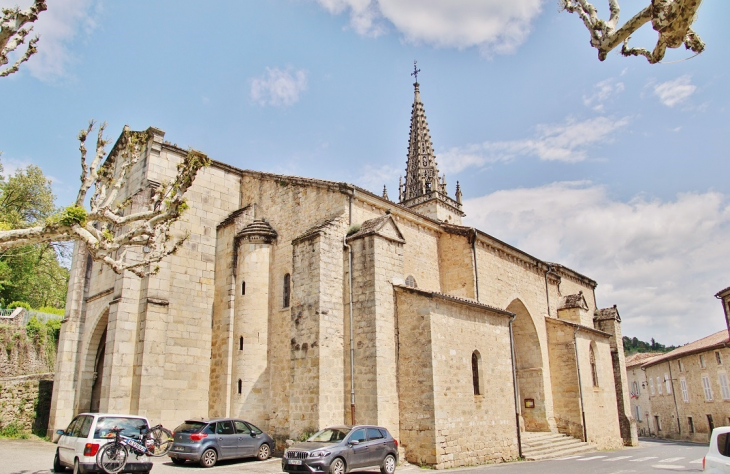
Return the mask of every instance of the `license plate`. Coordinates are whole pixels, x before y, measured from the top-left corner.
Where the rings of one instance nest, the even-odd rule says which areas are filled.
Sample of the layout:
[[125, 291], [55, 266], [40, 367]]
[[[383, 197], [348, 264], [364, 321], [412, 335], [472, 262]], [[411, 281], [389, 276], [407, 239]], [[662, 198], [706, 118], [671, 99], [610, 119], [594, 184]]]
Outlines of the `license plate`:
[[176, 446], [178, 447], [173, 447], [173, 451], [184, 451], [184, 447], [180, 446]]
[[288, 464], [293, 465], [301, 465], [302, 463], [302, 461], [300, 460], [288, 460]]

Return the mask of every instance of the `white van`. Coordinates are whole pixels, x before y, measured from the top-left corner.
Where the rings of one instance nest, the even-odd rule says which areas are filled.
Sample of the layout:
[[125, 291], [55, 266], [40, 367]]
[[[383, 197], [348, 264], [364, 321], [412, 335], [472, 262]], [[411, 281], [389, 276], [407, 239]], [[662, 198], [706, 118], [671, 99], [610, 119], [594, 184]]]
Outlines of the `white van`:
[[703, 459], [703, 470], [710, 473], [725, 474], [730, 473], [730, 426], [716, 427], [712, 432], [708, 452]]
[[[62, 472], [69, 468], [73, 469], [73, 473], [91, 473], [104, 472], [96, 465], [96, 455], [100, 448], [112, 440], [113, 434], [109, 430], [114, 427], [123, 428], [122, 435], [137, 439], [141, 438], [141, 432], [149, 428], [148, 420], [143, 417], [131, 415], [91, 413], [84, 413], [76, 416], [65, 430], [57, 430], [60, 437], [57, 442], [58, 446], [54, 460], [54, 473]], [[123, 472], [149, 473], [153, 465], [147, 456], [129, 456]]]

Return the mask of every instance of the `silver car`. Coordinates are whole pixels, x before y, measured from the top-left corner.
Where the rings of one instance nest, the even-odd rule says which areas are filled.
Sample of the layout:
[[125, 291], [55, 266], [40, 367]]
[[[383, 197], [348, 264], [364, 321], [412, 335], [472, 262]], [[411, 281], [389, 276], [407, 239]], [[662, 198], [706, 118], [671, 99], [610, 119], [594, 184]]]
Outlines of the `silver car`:
[[316, 433], [304, 442], [293, 445], [286, 450], [282, 459], [282, 470], [289, 473], [317, 473], [344, 474], [353, 469], [378, 466], [383, 474], [393, 474], [398, 461], [398, 443], [385, 428], [377, 426], [359, 425], [354, 427], [342, 426], [334, 426], [326, 428]]
[[196, 420], [187, 420], [174, 430], [173, 436], [174, 442], [168, 454], [174, 464], [181, 465], [188, 461], [197, 462], [203, 467], [213, 467], [219, 460], [252, 457], [256, 457], [260, 460], [265, 460], [270, 456], [274, 446], [274, 441], [270, 436], [252, 424], [243, 420], [223, 418], [204, 421]]

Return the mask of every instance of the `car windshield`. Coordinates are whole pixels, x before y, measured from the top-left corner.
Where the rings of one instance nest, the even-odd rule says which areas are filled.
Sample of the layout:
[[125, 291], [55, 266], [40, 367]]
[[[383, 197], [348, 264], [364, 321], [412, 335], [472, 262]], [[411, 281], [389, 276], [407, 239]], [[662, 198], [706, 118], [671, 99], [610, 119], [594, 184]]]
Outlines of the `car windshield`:
[[309, 442], [316, 442], [333, 443], [338, 442], [343, 440], [350, 431], [350, 428], [326, 428], [316, 433], [306, 440]]
[[123, 429], [120, 433], [123, 436], [140, 439], [142, 431], [148, 428], [146, 420], [139, 418], [113, 417], [99, 417], [94, 432], [94, 438], [98, 439], [114, 437], [113, 432], [108, 431], [114, 427]]

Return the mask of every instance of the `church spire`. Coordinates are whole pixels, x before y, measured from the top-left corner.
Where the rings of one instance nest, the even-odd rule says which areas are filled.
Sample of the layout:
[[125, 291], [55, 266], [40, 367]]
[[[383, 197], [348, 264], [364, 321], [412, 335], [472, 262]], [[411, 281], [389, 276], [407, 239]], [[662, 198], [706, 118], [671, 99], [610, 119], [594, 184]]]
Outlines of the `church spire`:
[[417, 76], [420, 71], [417, 67], [417, 63], [414, 60], [414, 71], [411, 75], [415, 76], [414, 91], [414, 99], [412, 111], [408, 155], [404, 193], [404, 201], [406, 201], [436, 191], [442, 191], [439, 181], [439, 174], [430, 134], [422, 101]]

